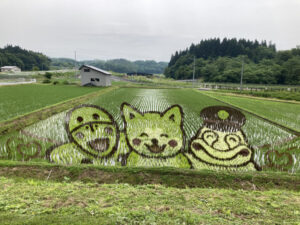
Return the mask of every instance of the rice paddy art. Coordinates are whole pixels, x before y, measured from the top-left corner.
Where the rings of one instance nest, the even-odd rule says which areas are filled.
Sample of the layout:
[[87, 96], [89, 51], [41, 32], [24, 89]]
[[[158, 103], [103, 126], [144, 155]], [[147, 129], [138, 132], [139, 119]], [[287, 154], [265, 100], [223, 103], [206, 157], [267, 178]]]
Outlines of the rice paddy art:
[[189, 152], [187, 155], [192, 162], [193, 166], [198, 169], [208, 168], [221, 169], [231, 169], [236, 170], [240, 169], [255, 170], [261, 170], [254, 160], [254, 150], [248, 145], [246, 137], [244, 133], [240, 128], [245, 124], [246, 120], [245, 116], [239, 111], [229, 107], [223, 106], [212, 106], [206, 108], [201, 111], [201, 116], [204, 121], [203, 125], [191, 140], [189, 146]]
[[52, 148], [48, 149], [46, 154], [49, 160], [58, 163], [76, 164], [81, 163], [92, 163], [96, 160], [101, 161], [107, 161], [114, 154], [118, 147], [119, 141], [119, 129], [112, 116], [103, 108], [93, 105], [83, 105], [74, 108], [67, 113], [65, 120], [65, 128], [70, 142], [59, 146], [53, 146]]
[[[81, 164], [88, 163], [106, 165], [141, 166], [168, 166], [184, 168], [190, 168], [233, 169], [260, 170], [260, 168], [255, 162], [253, 158], [254, 153], [252, 148], [248, 146], [245, 135], [240, 128], [244, 125], [246, 119], [242, 113], [232, 108], [221, 106], [208, 107], [202, 110], [201, 115], [204, 119], [204, 123], [196, 135], [190, 141], [189, 150], [186, 154], [185, 149], [186, 136], [183, 128], [184, 118], [184, 113], [181, 105], [173, 105], [162, 112], [151, 111], [143, 113], [133, 106], [124, 102], [121, 106], [121, 115], [124, 122], [124, 131], [120, 132], [118, 126], [111, 115], [103, 108], [93, 105], [82, 105], [71, 110], [66, 114], [65, 123], [65, 128], [69, 138], [69, 142], [58, 146], [55, 145], [48, 149], [46, 155], [49, 161], [61, 164]], [[118, 151], [118, 145], [125, 146], [126, 151]]]
[[126, 142], [130, 150], [131, 151], [127, 154], [126, 165], [133, 166], [172, 166], [177, 167], [190, 168], [191, 166], [188, 160], [184, 155], [185, 139], [185, 133], [183, 129], [183, 125], [184, 115], [181, 106], [177, 105], [171, 106], [163, 112], [147, 112], [143, 113], [134, 107], [127, 103], [123, 103], [121, 107], [121, 112], [125, 127], [124, 131], [126, 138]]
[[89, 164], [105, 166], [156, 167], [172, 167], [200, 169], [246, 171], [269, 170], [295, 172], [300, 171], [300, 137], [256, 116], [221, 103], [210, 97], [192, 90], [180, 89], [158, 89], [120, 88], [89, 100], [84, 104], [41, 120], [14, 132], [0, 136], [0, 159], [6, 160], [29, 161], [47, 161], [53, 163], [66, 165], [81, 164]]

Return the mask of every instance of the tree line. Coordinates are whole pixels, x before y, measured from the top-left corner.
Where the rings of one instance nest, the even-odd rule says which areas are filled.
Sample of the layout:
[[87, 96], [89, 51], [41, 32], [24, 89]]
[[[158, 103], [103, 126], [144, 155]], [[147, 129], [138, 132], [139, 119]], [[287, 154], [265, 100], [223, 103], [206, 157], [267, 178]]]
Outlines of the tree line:
[[8, 45], [3, 48], [0, 48], [0, 66], [16, 66], [20, 68], [25, 71], [34, 70], [49, 70], [51, 61], [48, 57], [44, 55], [44, 54], [26, 50], [21, 48], [17, 46]]
[[74, 68], [75, 65], [80, 66], [78, 65], [86, 64], [100, 68], [105, 70], [117, 72], [122, 73], [145, 73], [158, 74], [163, 73], [164, 69], [167, 67], [168, 63], [166, 62], [158, 62], [151, 60], [145, 60], [131, 61], [124, 59], [101, 60], [90, 60], [80, 61], [74, 62], [76, 61], [71, 59], [65, 58], [52, 58], [52, 61], [51, 66], [56, 69], [63, 68]]
[[269, 43], [265, 41], [258, 42], [257, 40], [253, 41], [242, 39], [229, 39], [225, 38], [221, 41], [218, 37], [213, 39], [203, 40], [198, 44], [193, 44], [188, 48], [182, 51], [177, 51], [172, 55], [167, 68], [165, 69], [164, 74], [168, 77], [176, 79], [193, 79], [194, 59], [195, 57], [195, 79], [201, 79], [205, 82], [225, 82], [236, 83], [240, 82], [242, 64], [244, 64], [243, 82], [248, 83], [275, 84], [285, 84], [300, 85], [300, 49], [297, 48], [284, 51], [277, 51], [275, 44]]
[[66, 58], [50, 58], [45, 55], [41, 53], [23, 49], [18, 46], [7, 45], [3, 48], [0, 48], [0, 67], [5, 66], [18, 66], [21, 70], [25, 71], [38, 70], [61, 69], [68, 68], [73, 68], [78, 67], [83, 64], [87, 64], [98, 67], [105, 70], [117, 72], [122, 73], [137, 73], [154, 74], [152, 73], [161, 74], [164, 70], [168, 64], [167, 62], [158, 62], [151, 60], [144, 60], [131, 61], [124, 59], [100, 60], [94, 60], [76, 61], [72, 59]]

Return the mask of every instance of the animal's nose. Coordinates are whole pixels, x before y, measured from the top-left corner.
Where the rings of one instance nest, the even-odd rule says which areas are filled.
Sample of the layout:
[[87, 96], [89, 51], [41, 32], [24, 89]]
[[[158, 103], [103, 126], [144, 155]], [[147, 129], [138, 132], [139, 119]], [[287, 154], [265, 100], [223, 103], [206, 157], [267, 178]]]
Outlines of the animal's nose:
[[151, 139], [152, 143], [155, 145], [159, 144], [158, 143], [158, 141], [155, 137], [154, 139]]

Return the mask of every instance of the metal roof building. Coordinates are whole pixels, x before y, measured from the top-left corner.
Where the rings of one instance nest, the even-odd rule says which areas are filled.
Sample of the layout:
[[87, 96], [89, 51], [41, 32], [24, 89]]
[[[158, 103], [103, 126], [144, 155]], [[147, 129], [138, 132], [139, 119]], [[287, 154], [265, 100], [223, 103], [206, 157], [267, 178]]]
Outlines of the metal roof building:
[[111, 86], [111, 73], [108, 73], [110, 72], [98, 68], [93, 66], [87, 65], [83, 65], [78, 69], [80, 70], [81, 84], [83, 86], [91, 85], [92, 86]]

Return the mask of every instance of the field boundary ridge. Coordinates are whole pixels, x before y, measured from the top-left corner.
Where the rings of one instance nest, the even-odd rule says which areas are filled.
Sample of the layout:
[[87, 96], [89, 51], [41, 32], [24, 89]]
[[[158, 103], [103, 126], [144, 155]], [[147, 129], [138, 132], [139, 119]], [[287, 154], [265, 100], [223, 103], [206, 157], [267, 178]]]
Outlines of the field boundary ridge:
[[23, 162], [4, 160], [0, 160], [0, 176], [9, 178], [42, 180], [58, 182], [75, 182], [107, 184], [125, 183], [133, 185], [160, 184], [168, 187], [185, 188], [191, 188], [195, 187], [206, 188], [228, 188], [236, 190], [247, 190], [260, 191], [274, 189], [282, 189], [287, 190], [300, 191], [300, 174], [290, 174], [286, 172], [279, 172], [267, 171], [255, 172], [251, 171], [247, 172], [232, 172], [222, 171], [200, 170], [183, 169], [168, 167], [109, 167], [89, 165], [84, 165], [70, 166], [60, 165], [43, 162]]

